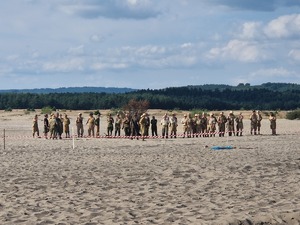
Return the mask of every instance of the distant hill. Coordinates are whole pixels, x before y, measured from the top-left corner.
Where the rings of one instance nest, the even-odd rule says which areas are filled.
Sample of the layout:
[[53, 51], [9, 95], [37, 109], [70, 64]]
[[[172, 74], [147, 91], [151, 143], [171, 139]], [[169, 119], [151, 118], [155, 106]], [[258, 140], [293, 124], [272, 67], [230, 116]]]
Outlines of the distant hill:
[[26, 93], [41, 94], [60, 93], [126, 93], [134, 91], [136, 91], [136, 89], [127, 88], [107, 87], [63, 87], [59, 88], [55, 88], [55, 89], [50, 88], [30, 89], [14, 89], [4, 90], [0, 90], [0, 93]]

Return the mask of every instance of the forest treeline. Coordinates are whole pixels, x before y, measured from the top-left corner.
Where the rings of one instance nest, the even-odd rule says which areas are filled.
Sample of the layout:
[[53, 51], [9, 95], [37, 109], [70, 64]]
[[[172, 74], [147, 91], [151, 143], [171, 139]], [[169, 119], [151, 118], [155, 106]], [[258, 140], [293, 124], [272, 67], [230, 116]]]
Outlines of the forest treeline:
[[95, 93], [91, 92], [85, 93], [45, 93], [41, 94], [31, 93], [0, 93], [0, 109], [35, 109], [49, 106], [57, 109], [78, 110], [105, 109], [122, 109], [131, 99], [140, 100], [145, 100], [149, 102], [149, 108], [154, 109], [163, 109], [170, 110], [174, 109], [185, 110], [201, 109], [206, 110], [250, 110], [254, 109], [267, 110], [293, 110], [300, 107], [300, 85], [296, 84], [282, 83], [268, 83], [251, 87], [250, 84], [240, 84], [236, 86], [222, 85], [203, 85], [179, 87], [173, 87], [156, 90], [140, 90], [124, 93]]

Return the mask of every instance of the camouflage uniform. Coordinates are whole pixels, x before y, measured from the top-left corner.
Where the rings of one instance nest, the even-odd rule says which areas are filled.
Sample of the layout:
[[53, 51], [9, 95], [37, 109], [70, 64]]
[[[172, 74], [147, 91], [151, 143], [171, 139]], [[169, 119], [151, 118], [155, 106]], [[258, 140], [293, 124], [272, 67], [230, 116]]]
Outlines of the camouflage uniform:
[[115, 121], [115, 136], [120, 136], [121, 127], [122, 121], [122, 120], [119, 114], [118, 113]]
[[146, 128], [147, 124], [147, 120], [146, 115], [144, 112], [141, 116], [140, 121], [139, 119], [139, 124], [142, 137], [142, 140], [144, 140], [144, 139], [147, 134]]
[[113, 116], [112, 118], [111, 114], [108, 114], [107, 121], [107, 134], [108, 136], [112, 136], [112, 134], [114, 127], [113, 128], [114, 121]]
[[168, 128], [170, 123], [169, 118], [167, 114], [165, 114], [161, 121], [162, 129], [162, 135], [163, 139], [164, 137], [168, 138]]
[[92, 112], [91, 114], [90, 112], [90, 117], [88, 119], [86, 123], [88, 126], [88, 136], [90, 137], [94, 137], [95, 135], [95, 128], [94, 130], [95, 126], [95, 119]]
[[231, 111], [228, 116], [227, 118], [228, 124], [227, 122], [228, 135], [231, 136], [233, 135], [231, 134], [235, 135], [235, 126], [234, 128], [235, 117], [232, 111]]
[[35, 136], [35, 132], [37, 135], [37, 137], [39, 137], [39, 133], [38, 122], [38, 115], [35, 115], [33, 119], [32, 129], [33, 135], [34, 138]]
[[170, 135], [172, 135], [169, 137], [173, 138], [172, 137], [176, 138], [177, 132], [177, 128], [178, 124], [176, 115], [175, 114], [174, 112], [172, 115], [172, 117], [170, 117], [170, 125], [171, 131]]
[[271, 113], [269, 118], [270, 124], [270, 128], [272, 132], [272, 135], [276, 135], [276, 118], [274, 114], [275, 113]]
[[123, 122], [122, 129], [124, 129], [125, 136], [130, 136], [131, 132], [130, 127], [130, 119], [128, 114], [126, 114], [124, 119]]
[[251, 128], [250, 132], [252, 136], [253, 132], [255, 136], [257, 133], [257, 125], [258, 117], [254, 109], [252, 113], [250, 116], [250, 124]]
[[200, 132], [201, 128], [200, 125], [200, 121], [199, 114], [195, 114], [195, 116], [193, 120], [193, 136], [194, 134], [197, 138], [199, 134], [200, 137]]
[[237, 116], [235, 120], [236, 120], [236, 135], [238, 136], [242, 136], [243, 128], [243, 116], [241, 112], [239, 115], [240, 116]]
[[65, 116], [63, 120], [65, 134], [66, 136], [64, 137], [69, 138], [70, 138], [70, 127], [69, 129], [70, 125], [70, 120], [67, 115], [66, 113]]
[[262, 119], [262, 115], [261, 115], [260, 111], [257, 111], [257, 131], [259, 135], [260, 133], [261, 123]]
[[215, 136], [216, 128], [217, 120], [213, 113], [211, 113], [210, 116], [209, 120], [208, 118], [208, 122], [207, 133], [211, 136], [209, 137]]
[[78, 137], [83, 137], [84, 130], [83, 125], [83, 118], [81, 113], [79, 113], [77, 118], [76, 121], [77, 133]]
[[219, 117], [218, 118], [219, 133], [219, 137], [224, 137], [225, 133], [225, 127], [226, 127], [225, 125], [227, 121], [227, 119], [223, 112], [221, 112]]
[[204, 138], [205, 137], [208, 136], [207, 133], [207, 131], [208, 121], [205, 113], [202, 113], [202, 115], [200, 119], [200, 132]]
[[57, 138], [57, 134], [56, 129], [57, 131], [56, 125], [57, 127], [55, 116], [54, 114], [51, 114], [51, 116], [49, 120], [49, 125], [50, 139], [52, 138], [53, 139]]
[[95, 120], [96, 133], [96, 137], [99, 137], [100, 135], [100, 112], [97, 116], [97, 118]]
[[48, 114], [45, 114], [44, 117], [44, 121], [43, 119], [44, 125], [44, 131], [43, 134], [44, 132], [44, 137], [47, 139], [48, 138], [49, 126]]

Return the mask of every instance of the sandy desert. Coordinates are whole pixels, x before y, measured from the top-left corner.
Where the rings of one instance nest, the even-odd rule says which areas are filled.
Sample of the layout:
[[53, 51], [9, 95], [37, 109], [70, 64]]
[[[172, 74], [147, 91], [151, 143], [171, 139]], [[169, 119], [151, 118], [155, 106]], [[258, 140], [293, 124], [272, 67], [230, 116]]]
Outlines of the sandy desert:
[[[134, 140], [119, 138], [81, 138], [54, 140], [39, 138], [32, 138], [32, 118], [36, 112], [26, 113], [22, 110], [14, 110], [10, 112], [0, 111], [0, 224], [6, 225], [23, 224], [55, 224], [59, 225], [76, 224], [96, 225], [123, 224], [173, 224], [177, 225], [226, 224], [288, 224], [295, 225], [300, 223], [300, 120], [277, 119], [277, 135], [272, 137], [268, 119], [263, 118], [261, 135], [250, 135], [250, 123], [246, 115], [244, 121], [244, 136], [197, 138], [181, 138]], [[212, 150], [211, 146], [234, 146], [232, 150]], [[68, 111], [73, 126], [78, 111]], [[101, 119], [101, 133], [105, 133], [105, 111]], [[156, 114], [159, 119], [163, 111], [149, 111], [150, 115]], [[39, 127], [42, 134], [42, 115], [39, 115]], [[88, 118], [88, 112], [84, 112], [84, 118]], [[176, 115], [181, 119], [183, 111]], [[182, 132], [180, 124], [178, 134]], [[5, 128], [5, 139], [3, 133]]]

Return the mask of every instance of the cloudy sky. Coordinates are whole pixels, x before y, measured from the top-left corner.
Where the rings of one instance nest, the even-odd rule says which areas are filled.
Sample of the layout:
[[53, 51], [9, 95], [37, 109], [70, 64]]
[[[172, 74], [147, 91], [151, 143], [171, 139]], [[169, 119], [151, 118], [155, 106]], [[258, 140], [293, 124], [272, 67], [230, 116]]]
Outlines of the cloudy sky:
[[300, 83], [300, 0], [0, 0], [0, 89], [47, 88], [89, 86], [143, 88], [153, 89], [174, 86], [205, 84], [223, 84], [236, 85], [240, 83], [261, 84], [267, 82], [285, 82]]

